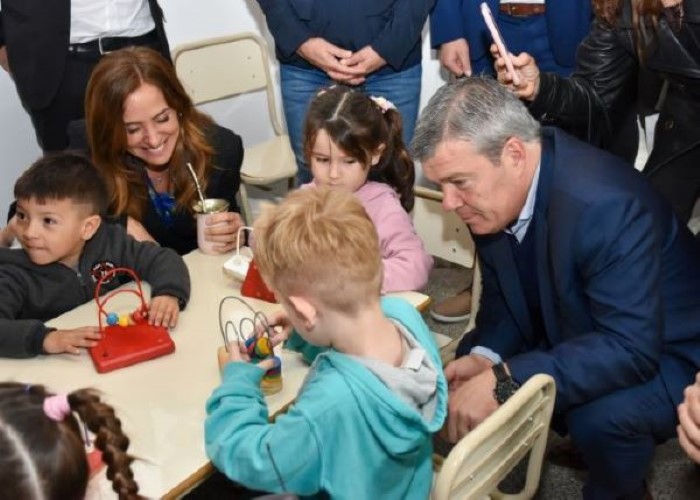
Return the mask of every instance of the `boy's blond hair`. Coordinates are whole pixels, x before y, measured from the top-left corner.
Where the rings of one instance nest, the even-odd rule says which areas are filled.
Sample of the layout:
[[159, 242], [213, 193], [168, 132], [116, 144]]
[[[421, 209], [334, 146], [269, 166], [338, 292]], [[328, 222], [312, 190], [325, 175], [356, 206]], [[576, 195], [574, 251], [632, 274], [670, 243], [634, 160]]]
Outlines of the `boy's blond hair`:
[[291, 193], [277, 206], [266, 211], [255, 224], [255, 260], [264, 279], [276, 292], [286, 297], [294, 295], [310, 296], [330, 308], [351, 315], [365, 305], [379, 299], [382, 279], [382, 263], [376, 229], [358, 200], [350, 193], [320, 187], [298, 190]]

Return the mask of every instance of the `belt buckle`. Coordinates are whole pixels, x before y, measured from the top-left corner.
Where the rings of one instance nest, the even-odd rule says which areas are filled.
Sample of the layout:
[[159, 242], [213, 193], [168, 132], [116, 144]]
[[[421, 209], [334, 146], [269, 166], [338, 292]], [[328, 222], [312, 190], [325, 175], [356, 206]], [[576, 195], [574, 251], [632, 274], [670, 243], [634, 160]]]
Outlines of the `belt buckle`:
[[107, 51], [103, 49], [102, 42], [103, 37], [99, 36], [97, 40], [98, 42], [98, 48], [100, 55], [104, 55], [109, 53], [113, 51]]

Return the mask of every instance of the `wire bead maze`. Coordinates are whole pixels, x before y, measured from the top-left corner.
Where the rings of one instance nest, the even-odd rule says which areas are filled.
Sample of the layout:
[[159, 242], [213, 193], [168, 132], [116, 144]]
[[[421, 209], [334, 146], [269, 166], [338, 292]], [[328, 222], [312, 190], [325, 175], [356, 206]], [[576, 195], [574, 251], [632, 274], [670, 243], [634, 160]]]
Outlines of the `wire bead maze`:
[[[252, 363], [256, 364], [264, 360], [273, 359], [274, 367], [266, 371], [261, 382], [261, 390], [268, 395], [279, 392], [282, 388], [282, 362], [280, 357], [276, 356], [269, 336], [271, 328], [267, 316], [261, 311], [257, 311], [245, 300], [236, 296], [226, 296], [221, 299], [219, 306], [219, 325], [224, 344], [227, 352], [232, 341], [228, 331], [233, 330], [236, 340], [243, 345]], [[223, 307], [228, 300], [238, 301], [251, 311], [252, 317], [246, 316], [240, 320], [237, 328], [232, 320], [223, 321]], [[247, 337], [244, 333], [246, 326], [250, 329], [251, 335]], [[262, 333], [256, 334], [256, 326], [262, 327], [257, 329]]]

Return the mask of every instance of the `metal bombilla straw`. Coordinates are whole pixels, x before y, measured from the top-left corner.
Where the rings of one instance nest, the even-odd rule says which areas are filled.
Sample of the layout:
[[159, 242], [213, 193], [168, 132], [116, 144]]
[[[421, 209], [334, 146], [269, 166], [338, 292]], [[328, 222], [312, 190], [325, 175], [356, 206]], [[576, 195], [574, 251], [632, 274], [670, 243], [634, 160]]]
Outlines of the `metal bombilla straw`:
[[197, 192], [200, 199], [202, 213], [207, 213], [207, 208], [205, 203], [205, 199], [199, 181], [195, 172], [190, 162], [185, 163], [195, 183]]

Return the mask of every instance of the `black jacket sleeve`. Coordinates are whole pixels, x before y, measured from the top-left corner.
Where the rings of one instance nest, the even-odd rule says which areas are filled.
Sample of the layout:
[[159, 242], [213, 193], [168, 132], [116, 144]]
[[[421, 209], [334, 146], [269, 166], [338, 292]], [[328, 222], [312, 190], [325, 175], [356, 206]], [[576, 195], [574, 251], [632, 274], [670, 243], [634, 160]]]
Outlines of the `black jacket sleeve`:
[[544, 124], [556, 125], [590, 142], [604, 145], [621, 124], [616, 120], [625, 118], [627, 109], [636, 102], [636, 88], [638, 72], [638, 62], [635, 54], [629, 51], [614, 28], [606, 26], [598, 21], [594, 21], [589, 36], [579, 45], [576, 70], [569, 79], [554, 74], [542, 73], [538, 95], [530, 106], [531, 114]]
[[241, 168], [243, 160], [244, 150], [241, 137], [228, 129], [215, 124], [210, 140], [215, 152], [212, 170], [207, 187], [207, 196], [211, 198], [219, 198], [226, 199], [229, 203], [229, 211], [240, 212], [236, 198], [240, 187], [241, 177]]
[[148, 242], [139, 242], [127, 235], [124, 228], [115, 224], [106, 224], [113, 247], [119, 258], [120, 265], [124, 265], [132, 268], [140, 278], [151, 284], [151, 296], [169, 295], [177, 298], [181, 309], [185, 307], [190, 297], [190, 278], [188, 270], [182, 258], [173, 250]]
[[15, 275], [9, 270], [0, 268], [0, 357], [19, 358], [33, 357], [43, 352], [43, 341], [47, 333], [53, 330], [44, 325], [42, 321], [33, 319], [17, 319], [20, 314], [27, 299], [28, 287]]

